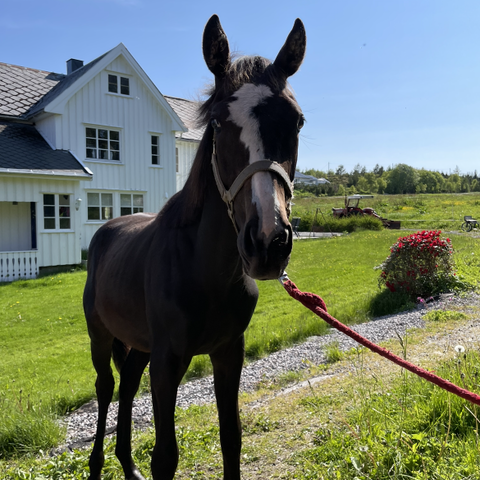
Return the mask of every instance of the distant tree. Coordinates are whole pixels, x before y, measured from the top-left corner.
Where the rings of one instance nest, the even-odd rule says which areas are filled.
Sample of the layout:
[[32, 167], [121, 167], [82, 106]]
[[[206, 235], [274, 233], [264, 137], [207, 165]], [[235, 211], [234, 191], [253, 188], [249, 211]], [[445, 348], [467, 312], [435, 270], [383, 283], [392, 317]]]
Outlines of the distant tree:
[[350, 175], [350, 185], [356, 186], [361, 175], [361, 173], [364, 168], [360, 164], [356, 164], [354, 167], [354, 168]]
[[343, 165], [339, 165], [335, 173], [336, 176], [343, 176], [347, 174], [347, 172], [344, 167]]
[[427, 186], [426, 184], [418, 182], [416, 186], [416, 190], [415, 193], [419, 194], [424, 193], [426, 192]]
[[366, 181], [368, 186], [367, 189], [369, 193], [374, 194], [378, 192], [378, 180], [373, 172], [366, 172], [363, 177]]
[[381, 194], [385, 193], [386, 187], [387, 187], [387, 183], [386, 179], [382, 177], [378, 178], [377, 181], [377, 187], [378, 185], [377, 193]]
[[457, 193], [461, 191], [462, 183], [461, 176], [457, 173], [453, 173], [455, 174], [450, 175], [448, 181], [448, 182], [452, 184], [451, 194], [452, 193]]
[[383, 167], [376, 164], [373, 170], [373, 173], [377, 176], [379, 177], [383, 175], [384, 171], [384, 169]]
[[361, 176], [358, 181], [357, 184], [357, 188], [360, 193], [370, 193], [369, 188], [369, 186], [367, 180], [364, 176]]
[[390, 171], [388, 173], [386, 193], [393, 194], [397, 194], [416, 193], [416, 186], [419, 180], [419, 175], [415, 169], [405, 164], [398, 164]]
[[437, 172], [428, 171], [428, 170], [423, 169], [417, 171], [419, 176], [419, 183], [426, 185], [425, 192], [428, 193], [439, 193], [442, 191], [445, 181], [441, 174]]
[[311, 168], [313, 169], [308, 169], [302, 172], [303, 173], [307, 175], [311, 175], [317, 178], [325, 178], [327, 177], [327, 173], [323, 171], [315, 169]]

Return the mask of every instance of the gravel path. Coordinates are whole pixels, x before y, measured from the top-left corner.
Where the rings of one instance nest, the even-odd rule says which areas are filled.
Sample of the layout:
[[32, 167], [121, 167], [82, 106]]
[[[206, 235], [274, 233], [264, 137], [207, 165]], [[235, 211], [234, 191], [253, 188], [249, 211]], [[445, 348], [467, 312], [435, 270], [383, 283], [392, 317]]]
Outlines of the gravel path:
[[[333, 330], [330, 334], [320, 337], [311, 337], [305, 342], [275, 353], [245, 366], [241, 378], [241, 391], [254, 391], [259, 382], [272, 379], [280, 374], [291, 371], [299, 371], [307, 368], [312, 364], [318, 365], [326, 362], [325, 347], [333, 342], [337, 342], [339, 350], [347, 350], [358, 345], [354, 340]], [[461, 298], [446, 295], [420, 309], [379, 318], [367, 323], [356, 325], [351, 328], [376, 343], [405, 334], [406, 330], [413, 328], [423, 328], [425, 324], [421, 317], [431, 308], [450, 308], [455, 305], [466, 307], [480, 303], [480, 296], [476, 295]], [[93, 440], [95, 431], [97, 414], [96, 402], [90, 402], [66, 418], [67, 426], [66, 446], [60, 450], [79, 448], [90, 444]], [[200, 379], [191, 381], [179, 387], [177, 401], [178, 407], [187, 407], [193, 404], [199, 405], [215, 401], [212, 376], [210, 376]], [[143, 428], [151, 425], [153, 415], [150, 395], [135, 399], [133, 410], [133, 420], [136, 428]], [[109, 433], [115, 430], [118, 405], [114, 402], [109, 409], [107, 426]]]

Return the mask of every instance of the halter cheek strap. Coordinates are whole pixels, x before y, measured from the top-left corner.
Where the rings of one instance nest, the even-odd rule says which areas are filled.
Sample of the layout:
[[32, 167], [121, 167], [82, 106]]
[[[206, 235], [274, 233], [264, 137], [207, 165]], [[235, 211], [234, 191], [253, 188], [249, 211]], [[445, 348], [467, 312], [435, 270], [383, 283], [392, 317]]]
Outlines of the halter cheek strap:
[[269, 160], [261, 160], [254, 162], [243, 169], [235, 179], [228, 191], [225, 187], [220, 175], [218, 167], [215, 142], [214, 140], [211, 162], [214, 176], [216, 184], [222, 199], [227, 204], [228, 213], [238, 235], [238, 231], [234, 217], [234, 199], [241, 189], [247, 180], [251, 178], [256, 172], [265, 171], [275, 173], [282, 181], [290, 197], [293, 197], [293, 185], [286, 171], [277, 162]]

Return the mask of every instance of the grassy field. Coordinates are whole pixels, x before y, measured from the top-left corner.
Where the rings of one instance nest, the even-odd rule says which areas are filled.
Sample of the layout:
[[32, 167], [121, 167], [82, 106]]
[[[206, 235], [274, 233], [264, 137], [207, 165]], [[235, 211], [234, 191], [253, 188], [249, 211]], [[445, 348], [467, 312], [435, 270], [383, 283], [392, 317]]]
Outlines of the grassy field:
[[[258, 392], [240, 397], [243, 430], [242, 471], [244, 478], [263, 480], [267, 478], [311, 480], [357, 479], [362, 480], [478, 480], [480, 469], [479, 438], [480, 408], [451, 395], [423, 381], [364, 349], [354, 349], [337, 358], [337, 362], [318, 367], [313, 365], [302, 373], [281, 375], [273, 382], [260, 382]], [[479, 315], [478, 305], [467, 314], [456, 310], [437, 310], [428, 315], [427, 330], [410, 332], [407, 338], [386, 344], [387, 348], [479, 394], [478, 376], [480, 325], [464, 318]], [[176, 419], [180, 461], [176, 477], [180, 480], [195, 479], [203, 480], [223, 478], [218, 424], [215, 405], [177, 409]], [[86, 478], [89, 451], [82, 450], [53, 457], [27, 458], [0, 463], [0, 477], [6, 480], [26, 480], [49, 479], [75, 480]], [[150, 479], [149, 466], [154, 437], [152, 430], [133, 433], [133, 457], [146, 479]], [[114, 455], [115, 440], [107, 440], [104, 479], [121, 478], [121, 468]], [[297, 383], [298, 387], [282, 394], [280, 388]], [[461, 352], [452, 348], [460, 343], [465, 350]]]
[[[465, 215], [469, 215], [480, 220], [480, 193], [470, 193], [468, 194], [435, 194], [403, 195], [377, 195], [372, 199], [361, 200], [360, 208], [371, 207], [382, 217], [401, 222], [401, 227], [411, 229], [440, 229], [446, 231], [459, 231]], [[296, 196], [294, 200], [295, 204], [291, 214], [302, 218], [301, 227], [305, 230], [309, 230], [311, 223], [323, 225], [331, 215], [332, 207], [344, 207], [344, 197], [301, 197]]]
[[[0, 440], [0, 458], [8, 458], [47, 449], [61, 441], [63, 432], [54, 421], [55, 417], [72, 410], [94, 396], [94, 372], [90, 362], [89, 345], [81, 303], [85, 271], [8, 284], [0, 284]], [[370, 318], [376, 300], [383, 295], [377, 288], [378, 271], [373, 268], [383, 261], [401, 232], [395, 231], [370, 232], [366, 231], [325, 240], [296, 240], [288, 273], [301, 290], [318, 293], [325, 299], [330, 312], [340, 320], [350, 324]], [[247, 358], [256, 358], [311, 335], [326, 332], [326, 325], [286, 295], [278, 281], [260, 283], [261, 296], [256, 312], [246, 335]], [[459, 274], [472, 284], [478, 280], [480, 249], [474, 235], [452, 235]], [[204, 357], [197, 357], [190, 368], [189, 377], [207, 373], [209, 363]], [[386, 308], [391, 310], [392, 304], [387, 302]], [[142, 388], [148, 388], [146, 380]]]

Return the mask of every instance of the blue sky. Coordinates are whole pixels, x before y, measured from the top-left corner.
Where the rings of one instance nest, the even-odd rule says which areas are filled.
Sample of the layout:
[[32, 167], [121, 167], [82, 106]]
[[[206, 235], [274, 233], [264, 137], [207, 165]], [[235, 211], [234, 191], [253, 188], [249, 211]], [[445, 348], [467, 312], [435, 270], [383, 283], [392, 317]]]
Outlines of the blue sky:
[[211, 76], [202, 58], [201, 39], [204, 25], [213, 12], [218, 14], [229, 39], [231, 49], [242, 54], [259, 54], [273, 60], [298, 16], [303, 20], [307, 33], [307, 56], [300, 70], [290, 81], [307, 119], [300, 143], [298, 168], [337, 169], [341, 164], [350, 172], [357, 163], [371, 170], [377, 164], [386, 167], [400, 163], [448, 173], [458, 167], [463, 174], [480, 170], [480, 2], [476, 0], [328, 0], [316, 1], [294, 0], [220, 2], [208, 0], [168, 2], [160, 0], [0, 0], [0, 61], [60, 73], [66, 73], [65, 61], [72, 57], [89, 62], [122, 42], [164, 95], [196, 99]]

